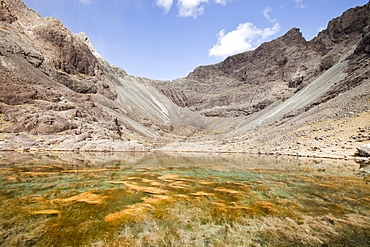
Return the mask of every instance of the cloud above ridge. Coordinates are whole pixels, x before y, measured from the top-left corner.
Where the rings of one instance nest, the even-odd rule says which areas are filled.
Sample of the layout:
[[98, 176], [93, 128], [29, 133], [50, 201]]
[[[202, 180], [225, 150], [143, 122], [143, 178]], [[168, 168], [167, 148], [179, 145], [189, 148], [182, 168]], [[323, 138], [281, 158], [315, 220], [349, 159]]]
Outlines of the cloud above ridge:
[[242, 52], [254, 49], [258, 46], [264, 41], [268, 38], [274, 35], [280, 31], [280, 25], [277, 20], [272, 18], [269, 14], [272, 10], [270, 7], [266, 7], [263, 12], [264, 17], [272, 23], [275, 24], [271, 27], [262, 29], [255, 26], [253, 23], [249, 22], [239, 24], [235, 30], [226, 33], [225, 29], [221, 30], [217, 35], [217, 42], [209, 51], [209, 56], [225, 57]]
[[273, 23], [277, 22], [277, 20], [272, 18], [271, 17], [269, 14], [272, 10], [272, 8], [267, 6], [263, 11], [263, 14], [265, 18], [269, 21]]
[[[177, 2], [178, 14], [179, 17], [186, 18], [191, 17], [195, 19], [199, 16], [203, 14], [205, 12], [205, 8], [207, 4], [213, 4], [211, 3], [219, 4], [225, 6], [229, 2], [233, 0], [212, 0], [214, 1], [208, 0], [178, 0]], [[173, 0], [155, 0], [155, 4], [159, 7], [164, 9], [164, 13], [168, 13], [172, 7], [172, 6], [174, 2]]]

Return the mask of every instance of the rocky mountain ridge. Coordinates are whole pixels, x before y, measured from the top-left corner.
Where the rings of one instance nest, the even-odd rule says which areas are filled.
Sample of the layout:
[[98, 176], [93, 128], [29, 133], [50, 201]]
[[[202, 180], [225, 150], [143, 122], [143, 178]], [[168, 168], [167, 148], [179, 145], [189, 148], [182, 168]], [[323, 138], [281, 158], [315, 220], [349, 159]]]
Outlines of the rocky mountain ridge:
[[[195, 128], [202, 124], [203, 118], [193, 124], [192, 119], [186, 120], [189, 116], [199, 115], [186, 109], [181, 109], [169, 101], [148, 85], [148, 79], [129, 76], [124, 70], [108, 63], [96, 52], [85, 34], [73, 34], [57, 19], [50, 17], [43, 18], [34, 11], [28, 8], [20, 0], [3, 0], [1, 4], [0, 18], [1, 22], [0, 34], [1, 84], [0, 98], [1, 102], [0, 111], [2, 115], [2, 133], [24, 133], [28, 135], [38, 136], [43, 135], [48, 139], [53, 138], [51, 143], [57, 143], [63, 149], [76, 148], [61, 144], [64, 140], [73, 139], [76, 131], [89, 133], [87, 139], [95, 141], [106, 140], [115, 140], [119, 141], [138, 140], [143, 141], [161, 138], [162, 134], [173, 130], [174, 126], [186, 123]], [[51, 145], [50, 141], [46, 140], [46, 148]], [[3, 148], [10, 148], [8, 144], [4, 143]], [[57, 134], [64, 137], [58, 138], [52, 136]]]
[[356, 116], [368, 116], [369, 103], [370, 5], [350, 9], [330, 22], [327, 29], [321, 32], [312, 41], [306, 41], [298, 29], [294, 28], [281, 37], [263, 44], [255, 50], [235, 55], [218, 64], [198, 67], [186, 77], [170, 82], [158, 81], [130, 76], [122, 69], [110, 64], [96, 52], [85, 34], [73, 34], [57, 19], [50, 17], [43, 18], [18, 0], [1, 0], [0, 12], [0, 149], [124, 151], [161, 150], [245, 152], [249, 151], [274, 150], [279, 146], [290, 145], [297, 140], [296, 130], [305, 126], [332, 119], [341, 119]]
[[[159, 86], [162, 91], [177, 104], [181, 106], [187, 106], [193, 110], [202, 112], [205, 116], [215, 116], [232, 117], [251, 114], [265, 108], [277, 100], [284, 100], [292, 96], [296, 91], [301, 89], [334, 65], [340, 61], [346, 60], [358, 41], [364, 36], [363, 44], [366, 44], [369, 21], [369, 10], [365, 7], [358, 7], [346, 11], [340, 18], [336, 18], [329, 22], [327, 29], [321, 32], [312, 41], [306, 41], [298, 29], [293, 28], [280, 38], [260, 45], [257, 49], [232, 56], [218, 64], [198, 67], [184, 79], [180, 79], [171, 84], [167, 84], [163, 87]], [[175, 92], [181, 92], [178, 96]]]

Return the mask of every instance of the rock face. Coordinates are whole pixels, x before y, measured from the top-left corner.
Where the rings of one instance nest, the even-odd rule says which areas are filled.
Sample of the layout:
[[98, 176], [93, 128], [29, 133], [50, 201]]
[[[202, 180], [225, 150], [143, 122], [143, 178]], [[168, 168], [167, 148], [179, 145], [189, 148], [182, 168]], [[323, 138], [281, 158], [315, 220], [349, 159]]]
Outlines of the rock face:
[[[310, 41], [306, 41], [298, 29], [293, 28], [281, 37], [263, 44], [255, 50], [235, 55], [218, 64], [198, 67], [186, 77], [170, 82], [158, 81], [130, 76], [122, 69], [111, 65], [95, 51], [85, 33], [73, 34], [57, 19], [49, 17], [43, 18], [18, 0], [1, 0], [0, 8], [0, 149], [11, 149], [24, 148], [91, 151], [141, 151], [173, 143], [182, 149], [196, 144], [198, 152], [207, 144], [217, 151], [219, 139], [228, 152], [238, 145], [248, 145], [257, 148], [268, 145], [278, 145], [284, 140], [296, 140], [286, 134], [305, 125], [329, 119], [346, 117], [369, 110], [370, 60], [370, 5], [349, 9], [341, 16], [330, 21], [327, 28]], [[189, 146], [176, 144], [190, 141]], [[226, 147], [228, 143], [233, 143], [233, 147]], [[146, 148], [140, 141], [147, 143]]]
[[[18, 133], [23, 132], [33, 136], [62, 134], [73, 135], [77, 131], [89, 132], [92, 143], [101, 140], [122, 141], [156, 139], [177, 129], [179, 133], [188, 133], [183, 123], [188, 123], [189, 129], [196, 128], [205, 124], [208, 120], [198, 114], [186, 109], [181, 109], [149, 85], [149, 79], [137, 78], [127, 75], [125, 71], [108, 63], [95, 51], [88, 38], [84, 33], [73, 34], [57, 19], [49, 17], [43, 18], [34, 11], [28, 8], [19, 0], [3, 0], [0, 6], [0, 82], [0, 110], [1, 124], [0, 131], [4, 133]], [[116, 143], [119, 147], [112, 149], [121, 151], [125, 148], [133, 150], [129, 145]], [[199, 120], [186, 120], [189, 116]]]
[[0, 113], [4, 113], [5, 120], [10, 121], [14, 123], [13, 125], [4, 129], [4, 132], [15, 133], [23, 132], [27, 132], [33, 135], [45, 135], [57, 133], [67, 130], [76, 129], [77, 125], [58, 115], [51, 112], [39, 112], [30, 110], [30, 111], [23, 109], [25, 108], [14, 107], [0, 106]]
[[[342, 16], [330, 21], [327, 29], [319, 33], [317, 37], [310, 41], [306, 41], [298, 29], [293, 28], [280, 38], [263, 44], [255, 50], [235, 55], [218, 64], [198, 67], [184, 79], [180, 79], [171, 84], [165, 83], [156, 86], [175, 103], [181, 106], [186, 106], [195, 111], [199, 111], [206, 116], [232, 117], [252, 114], [261, 110], [277, 101], [283, 101], [321, 75], [340, 61], [345, 60], [352, 52], [353, 47], [357, 46], [361, 54], [368, 53], [369, 15], [369, 5], [348, 10]], [[350, 57], [352, 70], [362, 62]], [[353, 75], [351, 81], [356, 80], [357, 75]], [[354, 83], [346, 81], [342, 83], [348, 85]], [[357, 44], [359, 40], [361, 44]]]

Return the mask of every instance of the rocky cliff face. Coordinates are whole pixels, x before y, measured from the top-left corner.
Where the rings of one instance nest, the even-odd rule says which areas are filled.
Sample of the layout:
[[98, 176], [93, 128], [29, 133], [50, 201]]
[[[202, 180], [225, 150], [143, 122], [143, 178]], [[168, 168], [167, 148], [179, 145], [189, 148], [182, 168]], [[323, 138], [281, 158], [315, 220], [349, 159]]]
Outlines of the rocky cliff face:
[[[0, 148], [10, 148], [7, 138], [16, 133], [22, 133], [38, 140], [43, 134], [42, 142], [34, 142], [45, 148], [51, 145], [63, 147], [62, 142], [70, 139], [77, 140], [74, 147], [70, 142], [68, 149], [77, 147], [83, 149], [80, 144], [81, 138], [75, 138], [75, 133], [90, 133], [85, 138], [93, 142], [99, 142], [105, 140], [127, 141], [132, 139], [144, 141], [157, 139], [176, 130], [181, 134], [187, 133], [184, 123], [190, 128], [200, 128], [203, 124], [204, 118], [186, 109], [181, 109], [150, 86], [147, 79], [137, 78], [127, 75], [125, 71], [108, 63], [95, 51], [88, 38], [84, 33], [73, 34], [57, 19], [49, 17], [43, 18], [18, 0], [2, 0], [0, 7], [0, 102], [1, 130], [4, 136], [0, 142]], [[186, 120], [190, 115], [199, 120]]]
[[[297, 90], [301, 89], [340, 61], [347, 59], [352, 52], [354, 47], [358, 46], [357, 42], [366, 43], [369, 24], [369, 5], [348, 10], [342, 16], [330, 21], [326, 30], [322, 31], [317, 37], [310, 41], [306, 41], [298, 29], [294, 28], [287, 32], [284, 36], [263, 44], [255, 50], [235, 55], [218, 64], [198, 67], [184, 79], [180, 79], [171, 84], [161, 84], [157, 87], [175, 103], [181, 106], [187, 106], [194, 111], [198, 111], [207, 116], [233, 117], [252, 114], [265, 108], [276, 101], [283, 101], [293, 95]], [[351, 68], [353, 68], [357, 62], [352, 62]], [[348, 59], [353, 61], [353, 57]], [[182, 92], [177, 94], [174, 92]]]
[[124, 70], [110, 64], [96, 52], [85, 34], [72, 34], [59, 20], [50, 17], [44, 18], [25, 6], [20, 0], [1, 0], [0, 8], [0, 149], [53, 149], [111, 151], [144, 150], [143, 145], [134, 140], [145, 142], [147, 147], [164, 146], [169, 149], [224, 151], [244, 150], [249, 147], [258, 148], [268, 145], [279, 145], [285, 140], [296, 140], [297, 136], [285, 137], [303, 126], [328, 119], [341, 118], [366, 111], [369, 106], [369, 93], [370, 21], [370, 4], [351, 9], [329, 23], [327, 28], [311, 41], [306, 41], [298, 29], [294, 28], [281, 37], [263, 44], [255, 50], [235, 55], [218, 64], [198, 67], [186, 77], [172, 82], [164, 82], [130, 76]]

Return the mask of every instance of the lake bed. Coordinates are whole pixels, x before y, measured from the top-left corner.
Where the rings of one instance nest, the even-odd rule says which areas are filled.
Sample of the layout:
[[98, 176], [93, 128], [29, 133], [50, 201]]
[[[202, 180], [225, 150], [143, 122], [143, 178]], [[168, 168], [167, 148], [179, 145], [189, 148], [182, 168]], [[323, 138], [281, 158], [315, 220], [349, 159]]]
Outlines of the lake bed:
[[366, 246], [370, 245], [370, 173], [353, 161], [312, 159], [236, 154], [204, 154], [198, 153], [166, 154], [142, 153], [52, 153], [0, 152], [0, 159], [0, 246], [7, 246]]

